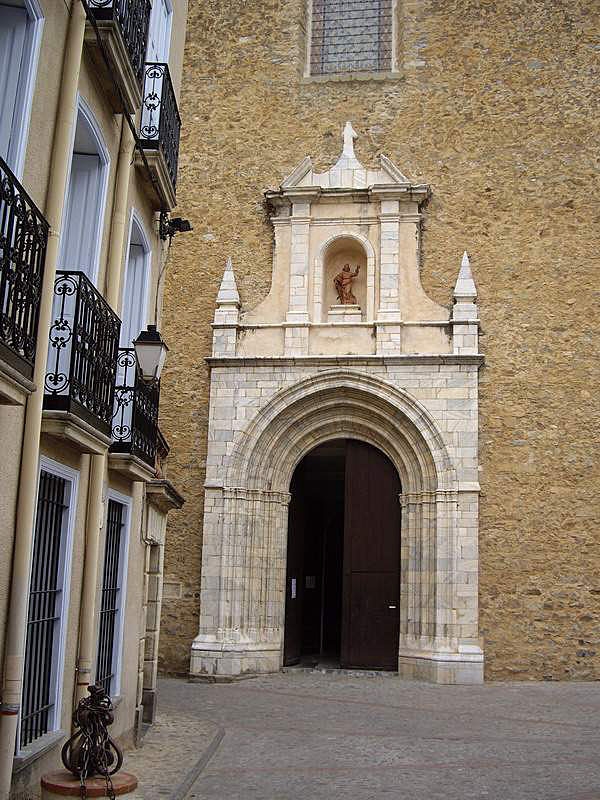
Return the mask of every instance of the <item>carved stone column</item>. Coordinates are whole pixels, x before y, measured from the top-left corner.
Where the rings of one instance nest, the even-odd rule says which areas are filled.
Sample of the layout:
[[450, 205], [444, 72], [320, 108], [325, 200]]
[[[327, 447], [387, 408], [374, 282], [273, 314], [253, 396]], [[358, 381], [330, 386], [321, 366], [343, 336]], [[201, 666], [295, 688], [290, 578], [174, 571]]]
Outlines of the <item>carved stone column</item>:
[[280, 669], [285, 595], [285, 566], [287, 535], [287, 509], [290, 495], [285, 493], [237, 488], [208, 488], [206, 490], [202, 576], [200, 633], [193, 643], [190, 672], [193, 677], [229, 678], [248, 673], [272, 672]]

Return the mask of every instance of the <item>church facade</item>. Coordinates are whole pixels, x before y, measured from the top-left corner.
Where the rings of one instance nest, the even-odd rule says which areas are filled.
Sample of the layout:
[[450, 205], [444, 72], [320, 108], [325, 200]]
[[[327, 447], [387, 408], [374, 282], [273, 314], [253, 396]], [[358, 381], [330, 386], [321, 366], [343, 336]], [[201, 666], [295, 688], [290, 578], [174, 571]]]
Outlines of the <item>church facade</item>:
[[560, 4], [538, 3], [525, 9], [428, 1], [367, 3], [292, 0], [275, 4], [235, 3], [224, 9], [191, 9], [187, 50], [187, 131], [184, 137], [180, 205], [193, 222], [198, 247], [173, 246], [166, 335], [176, 344], [162, 390], [175, 476], [189, 502], [169, 523], [163, 603], [163, 669], [216, 680], [310, 664], [399, 671], [399, 675], [447, 683], [474, 683], [497, 678], [562, 679], [599, 677], [597, 458], [593, 457], [594, 374], [591, 300], [597, 272], [597, 203], [574, 188], [596, 178], [591, 137], [597, 115], [583, 120], [577, 109], [590, 107], [594, 56], [591, 18], [599, 12], [581, 1], [566, 16]]

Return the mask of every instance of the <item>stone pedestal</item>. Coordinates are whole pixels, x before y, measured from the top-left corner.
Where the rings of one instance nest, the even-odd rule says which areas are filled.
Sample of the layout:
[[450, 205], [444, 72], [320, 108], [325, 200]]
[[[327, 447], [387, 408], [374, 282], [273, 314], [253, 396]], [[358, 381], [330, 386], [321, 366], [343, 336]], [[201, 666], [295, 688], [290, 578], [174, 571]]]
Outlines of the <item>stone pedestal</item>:
[[353, 324], [360, 323], [362, 318], [362, 315], [360, 306], [356, 304], [351, 304], [341, 305], [331, 305], [328, 312], [328, 322], [331, 323], [341, 323], [340, 322]]
[[[73, 774], [65, 770], [61, 770], [44, 775], [41, 780], [41, 800], [61, 800], [65, 797], [81, 797], [80, 782]], [[130, 773], [120, 771], [111, 778], [115, 796], [121, 796], [132, 795], [137, 788], [138, 782], [137, 778]], [[105, 778], [95, 777], [86, 781], [87, 798], [103, 798], [108, 797]]]

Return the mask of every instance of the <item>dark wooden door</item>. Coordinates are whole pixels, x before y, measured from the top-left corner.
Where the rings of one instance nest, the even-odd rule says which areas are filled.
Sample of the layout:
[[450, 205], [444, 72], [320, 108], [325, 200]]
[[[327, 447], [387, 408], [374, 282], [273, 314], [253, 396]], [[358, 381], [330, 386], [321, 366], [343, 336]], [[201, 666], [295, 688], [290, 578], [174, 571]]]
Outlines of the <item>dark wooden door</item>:
[[348, 668], [366, 668], [384, 670], [396, 670], [398, 665], [400, 562], [400, 482], [395, 468], [383, 453], [371, 446], [356, 440], [347, 440], [345, 489], [343, 608], [341, 658], [342, 666]]
[[284, 655], [283, 662], [285, 666], [297, 664], [301, 659], [302, 636], [303, 563], [305, 513], [304, 500], [299, 491], [298, 482], [293, 481], [290, 488], [291, 496], [288, 515], [288, 534], [285, 611], [284, 646]]

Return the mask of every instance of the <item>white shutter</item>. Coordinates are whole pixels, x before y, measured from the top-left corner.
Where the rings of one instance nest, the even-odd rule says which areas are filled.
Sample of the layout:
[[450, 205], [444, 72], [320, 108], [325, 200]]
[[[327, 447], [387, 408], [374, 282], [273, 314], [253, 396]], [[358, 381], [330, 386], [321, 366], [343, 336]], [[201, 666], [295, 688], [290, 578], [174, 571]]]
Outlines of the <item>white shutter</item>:
[[141, 245], [131, 243], [129, 249], [122, 308], [121, 347], [132, 347], [132, 342], [145, 326], [146, 282], [146, 253]]
[[80, 271], [84, 272], [90, 280], [94, 280], [95, 273], [102, 190], [101, 181], [101, 163], [98, 155], [93, 155], [73, 153], [70, 180], [66, 207], [64, 215], [60, 261], [60, 267], [65, 270]]
[[147, 57], [147, 62], [168, 62], [170, 43], [171, 13], [171, 8], [167, 0], [154, 0], [151, 16], [148, 40]]
[[10, 6], [0, 5], [0, 155], [10, 163], [9, 154], [14, 148], [14, 142], [11, 148], [11, 137], [16, 130], [15, 121], [15, 115], [21, 110], [17, 108], [17, 102], [28, 18], [26, 9]]

